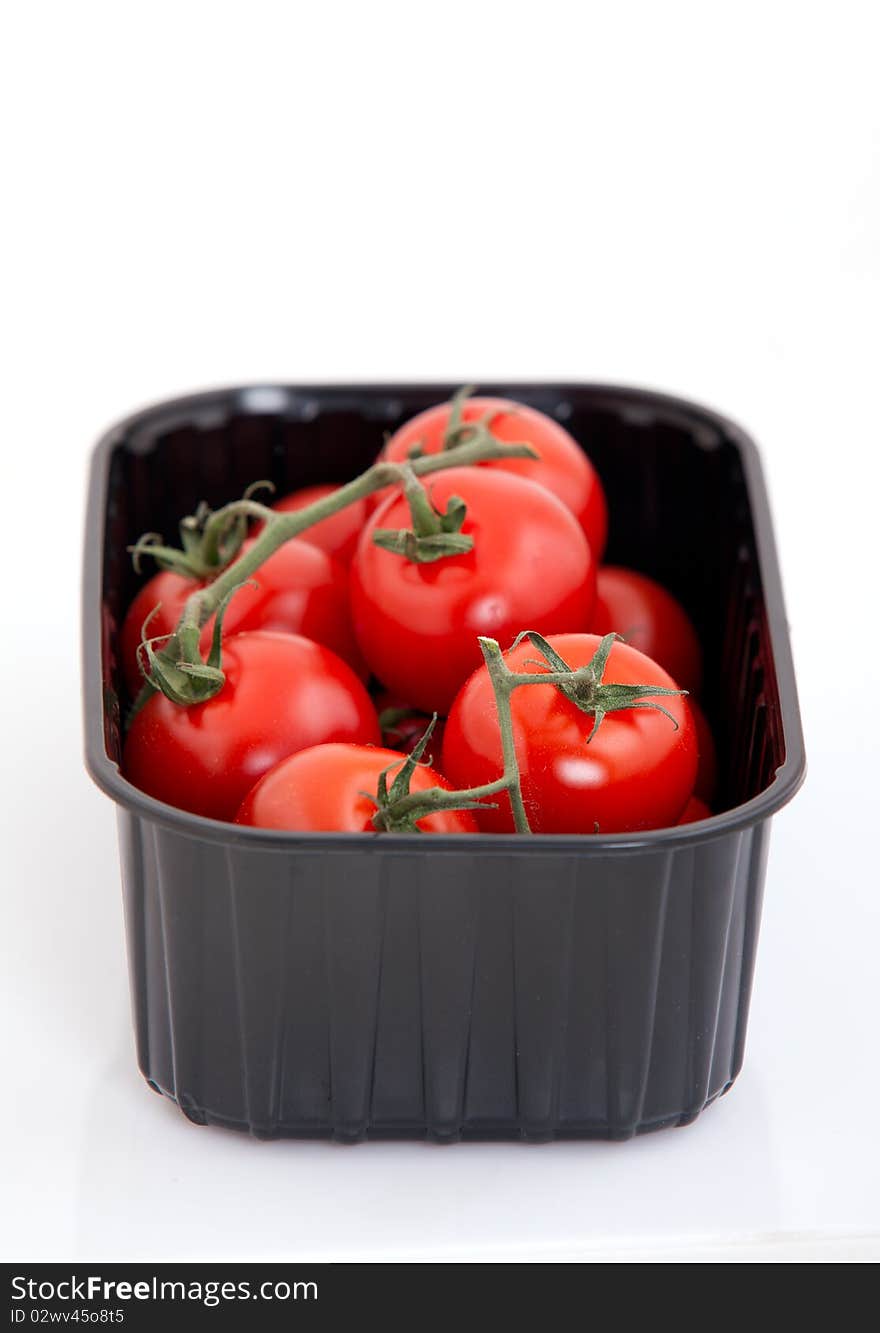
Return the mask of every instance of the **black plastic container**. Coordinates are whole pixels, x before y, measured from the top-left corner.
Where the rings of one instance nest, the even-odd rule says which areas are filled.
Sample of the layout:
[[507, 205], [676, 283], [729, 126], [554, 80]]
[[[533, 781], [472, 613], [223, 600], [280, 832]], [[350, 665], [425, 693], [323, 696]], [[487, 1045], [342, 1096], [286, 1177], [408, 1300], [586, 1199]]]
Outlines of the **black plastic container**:
[[453, 391], [449, 385], [254, 387], [210, 392], [148, 408], [112, 429], [97, 446], [92, 465], [84, 581], [84, 683], [87, 762], [94, 779], [118, 803], [125, 910], [139, 1067], [152, 1087], [176, 1100], [189, 1119], [246, 1129], [259, 1136], [415, 1136], [446, 1141], [464, 1137], [627, 1137], [650, 1129], [687, 1123], [729, 1087], [741, 1068], [763, 890], [770, 816], [795, 792], [804, 774], [804, 753], [782, 595], [764, 484], [755, 447], [739, 428], [701, 407], [636, 390], [590, 386], [506, 384], [482, 387], [536, 406], [562, 421], [591, 454], [608, 492], [612, 520], [608, 558], [654, 574], [681, 598], [697, 623], [707, 654], [705, 704], [719, 743], [723, 813], [696, 825], [650, 833], [586, 837], [298, 835], [234, 827], [169, 808], [133, 788], [119, 773], [121, 680], [115, 650], [116, 628], [137, 585], [125, 547], [145, 530], [176, 531], [176, 521], [203, 499], [218, 505], [266, 476], [280, 489], [349, 478], [371, 463], [387, 430]]

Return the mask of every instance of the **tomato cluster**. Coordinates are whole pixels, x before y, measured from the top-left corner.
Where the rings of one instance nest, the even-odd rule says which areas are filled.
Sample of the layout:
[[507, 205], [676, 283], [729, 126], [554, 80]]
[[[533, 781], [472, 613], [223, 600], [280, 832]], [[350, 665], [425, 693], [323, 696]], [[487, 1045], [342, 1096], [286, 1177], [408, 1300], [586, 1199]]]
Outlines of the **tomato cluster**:
[[[408, 421], [379, 452], [381, 478], [343, 505], [335, 486], [310, 487], [278, 500], [271, 512], [251, 503], [252, 530], [228, 560], [257, 560], [280, 515], [298, 515], [318, 502], [322, 517], [271, 551], [204, 623], [193, 621], [198, 658], [175, 657], [170, 670], [188, 681], [216, 680], [212, 693], [186, 704], [166, 689], [158, 666], [180, 648], [182, 615], [219, 572], [172, 562], [143, 585], [129, 608], [118, 637], [124, 677], [135, 705], [122, 756], [126, 776], [146, 793], [195, 814], [264, 828], [324, 832], [416, 831], [434, 833], [508, 832], [524, 827], [536, 834], [591, 834], [660, 828], [708, 817], [717, 778], [712, 734], [695, 698], [704, 674], [700, 642], [686, 611], [668, 591], [641, 572], [602, 564], [609, 519], [603, 486], [583, 447], [561, 425], [534, 409], [505, 400], [459, 396]], [[455, 450], [478, 437], [511, 446], [467, 466], [455, 466]], [[449, 467], [432, 457], [448, 451]], [[487, 655], [494, 640], [504, 654]]]

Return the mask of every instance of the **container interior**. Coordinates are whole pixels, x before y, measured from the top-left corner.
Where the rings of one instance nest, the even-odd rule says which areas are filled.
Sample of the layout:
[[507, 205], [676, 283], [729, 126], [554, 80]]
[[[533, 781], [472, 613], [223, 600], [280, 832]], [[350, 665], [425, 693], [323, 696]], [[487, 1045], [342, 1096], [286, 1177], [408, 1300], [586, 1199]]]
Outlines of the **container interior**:
[[[611, 518], [607, 561], [635, 568], [659, 580], [683, 602], [697, 626], [705, 653], [705, 682], [701, 700], [718, 744], [721, 785], [714, 804], [717, 812], [736, 806], [764, 791], [784, 761], [784, 737], [767, 615], [740, 449], [715, 420], [671, 402], [620, 390], [583, 387], [481, 385], [481, 391], [514, 398], [543, 410], [561, 422], [587, 451], [606, 487]], [[306, 484], [348, 480], [372, 463], [386, 435], [413, 414], [450, 395], [449, 385], [392, 387], [255, 388], [214, 393], [152, 409], [123, 427], [110, 453], [103, 572], [103, 658], [107, 755], [118, 764], [125, 700], [115, 647], [116, 630], [140, 581], [125, 549], [147, 530], [175, 540], [178, 521], [204, 499], [213, 507], [236, 497], [254, 480], [271, 479], [279, 495]]]

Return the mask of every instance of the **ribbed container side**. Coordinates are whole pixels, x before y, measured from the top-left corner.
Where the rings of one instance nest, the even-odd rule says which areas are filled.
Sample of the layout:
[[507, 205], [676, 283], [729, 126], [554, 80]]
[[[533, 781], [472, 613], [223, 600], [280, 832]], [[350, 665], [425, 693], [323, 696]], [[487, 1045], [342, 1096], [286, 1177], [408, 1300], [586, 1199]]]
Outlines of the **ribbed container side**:
[[120, 816], [127, 927], [139, 1064], [150, 1084], [175, 1099], [191, 1120], [232, 1125], [262, 1137], [324, 1135], [350, 1141], [381, 1134], [421, 1135], [438, 1140], [515, 1134], [538, 1141], [568, 1135], [622, 1139], [663, 1125], [688, 1122], [730, 1085], [739, 1070], [754, 962], [765, 834], [761, 827], [665, 852], [659, 874], [655, 854], [635, 853], [587, 860], [565, 853], [493, 858], [490, 874], [468, 852], [443, 851], [428, 858], [379, 850], [286, 855], [207, 844], [122, 811]]

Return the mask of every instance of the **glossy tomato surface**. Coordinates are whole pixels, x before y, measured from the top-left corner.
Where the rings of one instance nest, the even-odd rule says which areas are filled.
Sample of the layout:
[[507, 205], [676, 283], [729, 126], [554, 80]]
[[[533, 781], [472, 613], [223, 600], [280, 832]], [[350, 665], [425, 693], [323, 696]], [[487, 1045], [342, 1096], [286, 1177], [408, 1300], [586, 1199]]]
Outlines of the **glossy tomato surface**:
[[328, 649], [308, 639], [286, 633], [245, 632], [224, 640], [222, 665], [227, 680], [213, 699], [190, 708], [177, 705], [155, 693], [133, 719], [124, 747], [123, 770], [130, 782], [157, 799], [194, 814], [232, 821], [246, 793], [267, 770], [291, 753], [318, 744], [337, 741], [371, 744], [380, 741], [377, 715], [364, 686], [348, 665]]
[[591, 629], [600, 636], [612, 631], [621, 635], [628, 644], [649, 656], [668, 671], [680, 688], [693, 692], [699, 691], [702, 674], [702, 652], [696, 631], [684, 608], [666, 589], [649, 577], [625, 568], [606, 565], [599, 571], [595, 609]]
[[[354, 554], [361, 529], [364, 525], [371, 507], [366, 500], [358, 500], [336, 513], [303, 531], [299, 539], [319, 547], [345, 564], [349, 563]], [[296, 512], [336, 492], [340, 487], [330, 484], [320, 484], [302, 488], [283, 497], [272, 506], [275, 511], [282, 513]]]
[[[380, 773], [391, 766], [387, 779], [389, 786], [406, 757], [399, 751], [349, 744], [325, 744], [301, 751], [284, 760], [266, 773], [244, 800], [235, 821], [241, 824], [281, 830], [325, 832], [376, 832], [371, 821], [376, 808], [367, 795], [377, 792]], [[431, 833], [470, 833], [478, 831], [476, 823], [469, 811], [445, 811], [427, 816], [417, 822], [420, 830]], [[433, 787], [448, 789], [449, 785], [434, 769], [420, 766], [414, 770], [409, 791], [418, 792]]]
[[[595, 717], [580, 710], [553, 686], [526, 684], [511, 694], [511, 713], [525, 805], [532, 832], [554, 834], [626, 832], [675, 825], [693, 790], [698, 756], [694, 724], [682, 695], [658, 698], [676, 722], [654, 709], [631, 709], [607, 714], [592, 741], [588, 741]], [[447, 720], [441, 769], [456, 789], [495, 781], [503, 772], [502, 751], [491, 681], [484, 666], [471, 677], [457, 698]], [[671, 688], [675, 684], [662, 668], [626, 644], [612, 645], [603, 679], [606, 683], [651, 684]], [[549, 635], [549, 642], [572, 668], [589, 664], [600, 641], [596, 635]], [[502, 794], [497, 810], [477, 813], [481, 829], [493, 832], [514, 831], [508, 799]], [[515, 672], [540, 673], [535, 648], [526, 641], [505, 658]]]
[[[347, 569], [324, 551], [299, 539], [291, 539], [276, 551], [252, 577], [256, 587], [249, 582], [237, 590], [229, 602], [224, 619], [225, 636], [247, 630], [282, 630], [308, 637], [332, 649], [363, 675], [366, 671], [354, 637], [349, 606]], [[176, 626], [188, 596], [205, 585], [172, 571], [160, 571], [140, 590], [129, 607], [120, 632], [120, 644], [125, 680], [130, 693], [136, 695], [143, 681], [137, 658], [143, 623], [158, 605], [159, 610], [150, 620], [146, 631], [150, 637], [169, 635]], [[206, 656], [211, 642], [213, 620], [202, 630], [202, 650]], [[252, 545], [252, 538], [243, 544], [243, 552]]]
[[[608, 513], [604, 490], [592, 463], [571, 435], [553, 419], [536, 409], [502, 398], [471, 398], [466, 401], [462, 415], [465, 422], [474, 422], [491, 410], [491, 431], [498, 439], [506, 443], [529, 443], [541, 457], [537, 459], [494, 460], [478, 466], [513, 473], [543, 486], [558, 498], [574, 513], [585, 532], [597, 561], [601, 559], [607, 539]], [[451, 404], [443, 403], [426, 410], [410, 420], [393, 435], [383, 450], [382, 457], [397, 462], [405, 461], [417, 446], [426, 454], [441, 451], [451, 413]]]
[[545, 634], [588, 627], [595, 597], [595, 565], [587, 540], [573, 515], [548, 491], [509, 473], [462, 467], [430, 476], [427, 488], [436, 508], [444, 511], [451, 496], [463, 498], [468, 510], [462, 531], [475, 539], [472, 551], [421, 565], [375, 545], [371, 537], [376, 528], [399, 529], [411, 527], [410, 508], [402, 495], [392, 495], [375, 511], [362, 535], [351, 571], [351, 599], [356, 635], [369, 667], [384, 685], [424, 712], [445, 715], [458, 689], [482, 659], [477, 636], [491, 635], [506, 648], [521, 629], [530, 628]]

